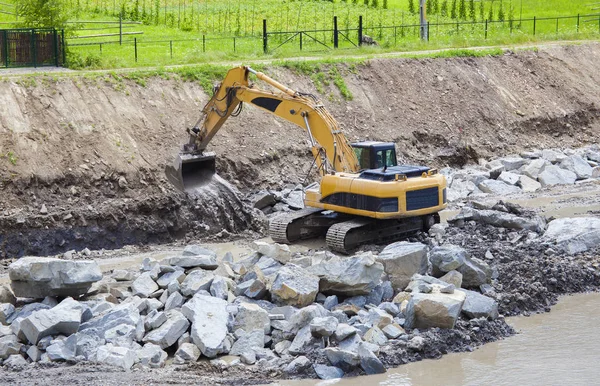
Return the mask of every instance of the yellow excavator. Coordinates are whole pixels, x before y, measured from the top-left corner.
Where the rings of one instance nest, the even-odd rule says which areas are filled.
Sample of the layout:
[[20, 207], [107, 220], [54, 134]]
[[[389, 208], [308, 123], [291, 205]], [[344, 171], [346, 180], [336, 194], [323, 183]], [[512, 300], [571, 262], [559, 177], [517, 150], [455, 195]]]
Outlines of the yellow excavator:
[[[421, 230], [427, 230], [440, 219], [438, 213], [446, 207], [446, 179], [434, 169], [421, 166], [398, 165], [394, 143], [369, 141], [350, 144], [336, 121], [314, 95], [292, 90], [267, 76], [248, 67], [242, 66], [230, 70], [221, 84], [215, 87], [214, 95], [203, 108], [203, 115], [193, 128], [189, 129], [190, 139], [172, 165], [167, 166], [166, 173], [169, 180], [181, 190], [190, 192], [215, 172], [215, 153], [205, 151], [208, 144], [229, 117], [239, 115], [244, 103], [265, 110], [306, 130], [316, 165], [321, 177], [320, 183], [313, 184], [305, 189], [304, 198], [305, 209], [275, 217], [270, 222], [269, 233], [275, 242], [285, 243], [325, 235], [328, 248], [347, 254], [360, 245], [396, 240]], [[250, 73], [275, 88], [277, 92], [262, 90], [249, 82]]]

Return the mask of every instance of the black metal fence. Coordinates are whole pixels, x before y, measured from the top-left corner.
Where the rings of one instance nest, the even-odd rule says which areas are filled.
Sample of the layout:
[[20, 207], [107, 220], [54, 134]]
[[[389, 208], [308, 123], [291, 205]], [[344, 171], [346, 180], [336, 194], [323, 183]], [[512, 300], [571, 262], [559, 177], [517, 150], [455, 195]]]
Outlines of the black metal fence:
[[0, 63], [4, 68], [15, 67], [32, 67], [55, 66], [62, 66], [64, 62], [64, 31], [59, 31], [52, 28], [46, 29], [8, 29], [0, 30]]

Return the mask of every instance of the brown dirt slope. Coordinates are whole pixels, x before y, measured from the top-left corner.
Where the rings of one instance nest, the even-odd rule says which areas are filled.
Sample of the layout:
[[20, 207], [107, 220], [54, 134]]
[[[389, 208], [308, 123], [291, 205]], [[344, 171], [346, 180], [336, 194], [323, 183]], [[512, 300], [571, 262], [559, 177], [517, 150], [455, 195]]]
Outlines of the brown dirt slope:
[[[197, 83], [153, 78], [144, 85], [112, 78], [46, 77], [0, 80], [0, 187], [3, 197], [0, 203], [0, 228], [18, 228], [45, 204], [52, 217], [51, 224], [38, 219], [34, 225], [39, 228], [65, 225], [85, 227], [90, 225], [86, 211], [96, 211], [93, 223], [101, 227], [107, 222], [116, 229], [130, 219], [127, 213], [154, 213], [157, 226], [149, 226], [157, 234], [181, 234], [195, 215], [193, 210], [181, 211], [188, 203], [179, 195], [174, 196], [162, 173], [164, 165], [186, 139], [184, 129], [194, 123], [208, 97]], [[542, 50], [507, 53], [500, 57], [437, 59], [375, 59], [352, 68], [338, 65], [354, 100], [344, 102], [334, 85], [326, 86], [323, 102], [340, 122], [350, 140], [373, 139], [395, 141], [404, 161], [439, 166], [471, 162], [483, 157], [539, 147], [583, 145], [597, 140], [600, 92], [600, 44], [591, 43], [577, 46], [549, 47]], [[302, 130], [259, 110], [246, 107], [240, 117], [230, 119], [212, 142], [212, 149], [218, 153], [220, 174], [243, 190], [303, 181], [311, 161], [307, 136]], [[281, 67], [266, 68], [271, 76], [295, 89], [318, 93], [309, 77]], [[137, 219], [132, 227], [148, 227], [144, 219]], [[238, 231], [238, 224], [227, 231]], [[218, 232], [220, 223], [211, 228]]]

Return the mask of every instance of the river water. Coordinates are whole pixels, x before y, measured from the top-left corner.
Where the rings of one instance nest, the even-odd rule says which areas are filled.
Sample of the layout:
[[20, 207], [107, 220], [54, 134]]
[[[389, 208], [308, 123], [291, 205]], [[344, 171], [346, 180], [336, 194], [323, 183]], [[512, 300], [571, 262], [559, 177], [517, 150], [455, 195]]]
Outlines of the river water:
[[521, 385], [600, 385], [600, 294], [595, 293], [562, 297], [558, 304], [548, 313], [525, 317], [508, 318], [508, 322], [520, 333], [512, 337], [482, 346], [471, 353], [455, 353], [446, 355], [437, 360], [426, 360], [404, 365], [380, 375], [325, 381], [311, 380], [280, 382], [281, 385], [299, 386], [318, 385], [354, 386], [373, 385], [391, 386], [480, 385], [508, 386]]

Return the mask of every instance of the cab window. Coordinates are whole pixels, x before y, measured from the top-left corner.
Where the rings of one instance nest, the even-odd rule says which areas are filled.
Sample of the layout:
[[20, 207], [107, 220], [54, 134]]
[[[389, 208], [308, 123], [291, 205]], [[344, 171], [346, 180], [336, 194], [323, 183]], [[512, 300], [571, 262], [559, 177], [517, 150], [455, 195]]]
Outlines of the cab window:
[[370, 167], [370, 149], [366, 148], [354, 147], [353, 149], [358, 160], [360, 165], [360, 169], [362, 170], [369, 169]]
[[387, 149], [385, 150], [380, 150], [376, 152], [376, 163], [375, 168], [381, 168], [385, 167], [396, 166], [396, 160], [395, 153], [394, 149]]

